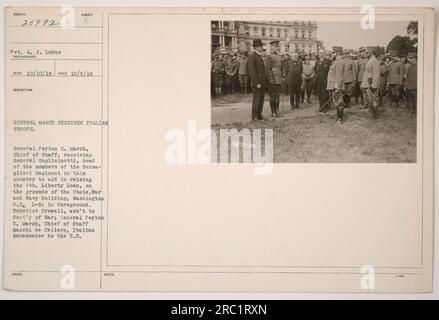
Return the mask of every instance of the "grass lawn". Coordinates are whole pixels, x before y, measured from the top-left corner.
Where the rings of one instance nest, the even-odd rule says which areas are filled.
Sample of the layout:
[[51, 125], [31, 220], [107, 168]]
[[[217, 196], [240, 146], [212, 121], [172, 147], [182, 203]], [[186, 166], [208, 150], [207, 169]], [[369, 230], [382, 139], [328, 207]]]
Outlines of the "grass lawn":
[[335, 163], [374, 163], [385, 162], [389, 163], [406, 162], [416, 162], [416, 116], [408, 114], [404, 105], [397, 109], [386, 106], [381, 112], [378, 120], [373, 120], [368, 110], [355, 107], [345, 110], [345, 118], [342, 124], [336, 123], [334, 110], [325, 114], [320, 114], [291, 117], [286, 116], [282, 118], [260, 122], [237, 122], [225, 125], [211, 125], [213, 129], [219, 134], [219, 130], [223, 128], [235, 128], [239, 130], [243, 128], [272, 128], [274, 137], [274, 162], [295, 163], [312, 162]]

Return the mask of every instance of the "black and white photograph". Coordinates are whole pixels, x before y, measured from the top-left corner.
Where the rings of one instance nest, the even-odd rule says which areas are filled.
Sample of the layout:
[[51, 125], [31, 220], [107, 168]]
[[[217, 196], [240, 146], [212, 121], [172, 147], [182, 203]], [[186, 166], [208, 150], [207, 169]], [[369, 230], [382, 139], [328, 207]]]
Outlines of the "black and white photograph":
[[420, 107], [417, 102], [417, 85], [418, 21], [375, 21], [372, 26], [366, 26], [359, 21], [223, 21], [211, 21], [211, 129], [218, 134], [221, 129], [256, 129], [273, 130], [273, 163], [416, 163], [417, 129], [417, 115]]

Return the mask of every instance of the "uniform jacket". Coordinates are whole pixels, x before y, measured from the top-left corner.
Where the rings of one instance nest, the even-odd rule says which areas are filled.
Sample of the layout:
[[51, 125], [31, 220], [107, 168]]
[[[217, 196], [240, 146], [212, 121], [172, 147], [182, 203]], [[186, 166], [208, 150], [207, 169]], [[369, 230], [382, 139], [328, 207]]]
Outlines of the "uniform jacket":
[[339, 57], [334, 61], [335, 75], [335, 89], [337, 89], [342, 90], [344, 87], [344, 71], [345, 63], [343, 59]]
[[292, 87], [295, 86], [301, 86], [302, 82], [302, 74], [303, 66], [301, 61], [300, 60], [296, 61], [289, 59], [286, 64], [285, 72], [286, 72], [288, 86]]
[[382, 64], [380, 64], [380, 82], [381, 86], [384, 85], [386, 85], [389, 71], [388, 66], [384, 63]]
[[327, 90], [334, 90], [335, 88], [336, 77], [335, 64], [336, 63], [332, 62], [329, 68], [327, 78]]
[[364, 58], [360, 58], [362, 59], [358, 60], [357, 67], [357, 81], [363, 82], [362, 81], [363, 77], [366, 63], [367, 63], [368, 59]]
[[389, 65], [389, 70], [388, 83], [391, 84], [402, 84], [404, 77], [405, 70], [404, 68], [404, 64], [400, 61], [392, 61]]
[[343, 79], [344, 83], [350, 83], [354, 81], [356, 79], [357, 75], [357, 70], [356, 70], [354, 62], [350, 59], [345, 59], [344, 62], [344, 72]]
[[[374, 57], [372, 57], [366, 64], [362, 82], [361, 87], [362, 88], [370, 88], [368, 87], [378, 88], [378, 87], [380, 83], [380, 62]], [[370, 85], [369, 83], [369, 79], [372, 79], [372, 83]]]
[[237, 73], [238, 65], [237, 61], [230, 61], [226, 63], [225, 70], [227, 75], [232, 76]]
[[237, 61], [238, 61], [238, 74], [241, 75], [247, 75], [248, 71], [248, 59], [244, 57], [239, 57]]
[[305, 79], [312, 79], [314, 76], [315, 75], [314, 70], [314, 66], [312, 64], [308, 64], [304, 63], [303, 65], [302, 74], [302, 78]]
[[259, 54], [255, 51], [249, 56], [248, 63], [248, 69], [252, 87], [256, 88], [258, 84], [262, 84], [261, 85], [266, 87], [267, 81], [264, 64], [263, 60], [260, 54]]
[[266, 73], [269, 85], [270, 84], [282, 84], [283, 82], [282, 67], [282, 60], [280, 55], [278, 54], [270, 54], [265, 58], [265, 63]]
[[224, 70], [224, 63], [220, 60], [214, 60], [212, 63], [212, 72], [217, 73], [222, 73]]
[[325, 58], [322, 60], [318, 59], [315, 64], [315, 74], [316, 84], [319, 88], [321, 86], [325, 88], [326, 88], [327, 84], [328, 73], [331, 65], [331, 61], [329, 59]]
[[412, 63], [414, 64], [410, 64], [407, 70], [406, 87], [407, 89], [412, 90], [417, 89], [417, 63]]

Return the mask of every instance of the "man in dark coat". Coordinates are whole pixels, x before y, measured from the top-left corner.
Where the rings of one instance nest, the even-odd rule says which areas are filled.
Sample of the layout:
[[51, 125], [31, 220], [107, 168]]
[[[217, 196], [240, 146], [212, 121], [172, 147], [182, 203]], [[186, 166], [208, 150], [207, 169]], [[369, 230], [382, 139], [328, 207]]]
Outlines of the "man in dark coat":
[[417, 92], [417, 56], [416, 52], [410, 52], [408, 57], [409, 63], [406, 76], [406, 91], [409, 101], [409, 111], [413, 114], [417, 113], [416, 112]]
[[326, 112], [329, 107], [328, 99], [329, 101], [329, 95], [327, 89], [327, 81], [329, 69], [331, 65], [331, 60], [329, 60], [325, 54], [324, 50], [320, 50], [318, 59], [317, 59], [315, 64], [316, 86], [316, 91], [319, 101], [319, 112]]
[[261, 39], [254, 39], [253, 43], [254, 49], [253, 53], [249, 56], [248, 63], [248, 68], [251, 84], [253, 94], [252, 107], [252, 121], [259, 121], [263, 120], [262, 112], [263, 108], [264, 98], [265, 89], [267, 85], [267, 79], [263, 59], [262, 60], [263, 46]]
[[287, 79], [288, 89], [289, 87], [290, 101], [291, 109], [299, 108], [300, 98], [301, 94], [302, 78], [302, 73], [303, 67], [302, 63], [299, 59], [299, 55], [297, 53], [293, 53], [290, 58], [286, 64], [285, 71], [285, 75]]

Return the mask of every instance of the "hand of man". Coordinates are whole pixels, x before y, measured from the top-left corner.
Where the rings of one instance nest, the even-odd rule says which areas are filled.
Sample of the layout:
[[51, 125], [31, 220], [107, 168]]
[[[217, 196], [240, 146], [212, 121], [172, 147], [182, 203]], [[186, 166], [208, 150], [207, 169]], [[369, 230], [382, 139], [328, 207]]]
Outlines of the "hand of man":
[[259, 89], [262, 87], [261, 84], [258, 84], [256, 87]]

